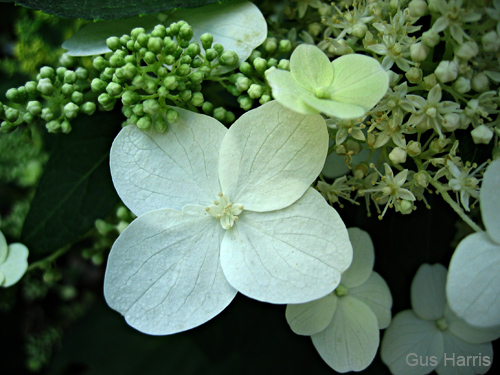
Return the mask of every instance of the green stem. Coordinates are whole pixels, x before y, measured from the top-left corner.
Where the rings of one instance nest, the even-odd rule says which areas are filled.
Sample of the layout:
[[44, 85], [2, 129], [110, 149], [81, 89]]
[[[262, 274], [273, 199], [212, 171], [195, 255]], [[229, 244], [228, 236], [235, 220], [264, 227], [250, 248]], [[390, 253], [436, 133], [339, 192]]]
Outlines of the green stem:
[[29, 265], [27, 272], [37, 268], [45, 269], [48, 265], [56, 260], [61, 256], [65, 254], [71, 247], [70, 245], [61, 248], [45, 258], [33, 263]]

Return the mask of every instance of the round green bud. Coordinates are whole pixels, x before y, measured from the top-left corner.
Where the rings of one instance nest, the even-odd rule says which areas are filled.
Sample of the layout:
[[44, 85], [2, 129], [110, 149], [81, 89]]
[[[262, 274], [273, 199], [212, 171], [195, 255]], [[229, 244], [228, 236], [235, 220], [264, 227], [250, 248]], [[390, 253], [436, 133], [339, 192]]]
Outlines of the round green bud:
[[192, 60], [191, 65], [191, 67], [194, 68], [198, 68], [203, 65], [203, 60], [198, 56], [197, 56]]
[[108, 61], [103, 58], [105, 57], [100, 56], [96, 56], [98, 57], [94, 58], [93, 63], [94, 68], [99, 71], [103, 71], [106, 67], [110, 66], [109, 65]]
[[237, 100], [240, 105], [240, 107], [246, 111], [250, 110], [251, 109], [253, 105], [253, 101], [249, 96], [245, 95], [240, 95]]
[[202, 66], [196, 71], [203, 74], [205, 78], [209, 77], [211, 73], [212, 70], [211, 69], [209, 66]]
[[46, 128], [49, 133], [57, 133], [59, 132], [61, 127], [61, 123], [60, 122], [56, 120], [54, 120], [47, 122], [46, 127]]
[[162, 79], [166, 77], [169, 73], [169, 69], [164, 66], [162, 66], [158, 68], [157, 74], [158, 78]]
[[114, 36], [112, 37], [107, 38], [106, 43], [107, 47], [111, 50], [114, 51], [122, 47], [122, 42], [121, 44], [120, 38]]
[[177, 50], [178, 46], [178, 44], [169, 37], [165, 37], [167, 38], [164, 38], [165, 52], [167, 54], [172, 54]]
[[239, 60], [238, 54], [236, 52], [227, 50], [222, 53], [222, 54], [219, 59], [220, 64], [224, 66], [229, 66], [237, 64]]
[[257, 72], [262, 73], [268, 68], [266, 60], [260, 57], [258, 57], [254, 59], [253, 64]]
[[288, 53], [290, 52], [292, 48], [292, 44], [290, 40], [286, 39], [284, 39], [279, 42], [279, 46], [278, 49], [280, 53]]
[[260, 99], [259, 102], [262, 105], [268, 102], [272, 99], [270, 95], [266, 94], [263, 94]]
[[161, 133], [165, 132], [168, 128], [168, 123], [164, 120], [162, 116], [158, 116], [155, 121], [154, 126], [156, 130], [157, 131]]
[[79, 106], [72, 102], [70, 102], [66, 104], [63, 109], [63, 114], [64, 114], [66, 118], [71, 119], [76, 118], [78, 114], [79, 110]]
[[109, 62], [110, 66], [114, 68], [117, 68], [122, 66], [125, 65], [125, 61], [123, 57], [118, 54], [114, 54], [110, 57]]
[[10, 107], [9, 107], [5, 109], [4, 116], [7, 121], [12, 123], [17, 121], [19, 117], [19, 112], [17, 109]]
[[6, 95], [5, 93], [7, 99], [10, 101], [17, 103], [20, 103], [21, 101], [21, 96], [16, 88], [12, 88], [8, 90], [7, 89]]
[[187, 87], [187, 85], [185, 81], [179, 81], [178, 84], [177, 89], [178, 91], [182, 91], [186, 89]]
[[176, 60], [174, 56], [172, 55], [166, 55], [164, 59], [165, 64], [169, 65], [173, 65], [174, 64]]
[[145, 29], [141, 27], [137, 27], [139, 28], [135, 28], [132, 30], [130, 36], [131, 34], [132, 39], [136, 40], [141, 33], [145, 33]]
[[160, 98], [165, 98], [169, 95], [169, 91], [166, 87], [162, 86], [160, 86], [157, 91], [158, 94]]
[[121, 98], [121, 100], [124, 106], [131, 106], [139, 102], [140, 98], [140, 97], [137, 93], [133, 91], [128, 90], [124, 92]]
[[270, 58], [267, 62], [267, 66], [268, 68], [275, 67], [278, 65], [278, 60], [277, 60], [274, 58]]
[[126, 44], [126, 48], [130, 51], [132, 52], [136, 51], [135, 45], [135, 41], [133, 40], [128, 40]]
[[149, 51], [147, 51], [144, 56], [143, 59], [147, 64], [154, 64], [157, 60], [156, 61], [156, 56], [153, 52]]
[[48, 108], [43, 108], [42, 110], [41, 117], [44, 121], [48, 122], [54, 119], [54, 114], [52, 110]]
[[248, 57], [249, 62], [253, 64], [254, 60], [257, 58], [262, 56], [262, 54], [261, 52], [257, 50], [253, 50], [249, 58]]
[[214, 118], [220, 121], [224, 121], [226, 114], [227, 111], [222, 107], [218, 107], [213, 110], [213, 114]]
[[234, 85], [228, 85], [226, 88], [229, 93], [234, 96], [239, 96], [243, 93]]
[[75, 91], [71, 96], [71, 100], [75, 103], [77, 104], [82, 103], [83, 99], [83, 93], [78, 91]]
[[93, 115], [96, 110], [96, 104], [93, 102], [86, 102], [80, 107], [80, 111], [87, 115]]
[[137, 76], [137, 70], [136, 66], [131, 63], [126, 63], [125, 66], [122, 67], [122, 73], [125, 79], [130, 80]]
[[252, 81], [248, 78], [244, 76], [240, 77], [238, 77], [235, 84], [237, 89], [240, 91], [247, 91], [252, 83]]
[[142, 75], [136, 75], [133, 79], [132, 81], [132, 85], [137, 88], [142, 88], [145, 86], [146, 82], [146, 80], [144, 76]]
[[113, 100], [110, 95], [106, 93], [103, 93], [98, 96], [98, 102], [103, 106], [107, 106], [113, 103]]
[[202, 73], [196, 72], [192, 72], [188, 77], [190, 81], [191, 82], [196, 85], [201, 83], [202, 81], [203, 83], [204, 76]]
[[123, 36], [119, 38], [120, 42], [123, 47], [126, 47], [127, 43], [131, 40], [131, 37], [130, 36], [125, 34], [126, 35], [121, 35]]
[[174, 123], [178, 122], [180, 118], [180, 114], [176, 111], [173, 109], [168, 109], [168, 111], [166, 113], [166, 119], [168, 123]]
[[277, 41], [276, 38], [268, 38], [264, 41], [263, 46], [265, 51], [272, 54], [278, 47]]
[[143, 105], [140, 103], [133, 107], [133, 110], [134, 114], [141, 117], [144, 116], [145, 113], [143, 109]]
[[222, 121], [226, 123], [231, 123], [235, 121], [236, 117], [234, 113], [230, 111], [226, 111], [224, 119]]
[[135, 65], [136, 63], [136, 56], [131, 54], [132, 55], [126, 55], [124, 58], [124, 62], [125, 60], [126, 65], [129, 64]]
[[9, 133], [15, 129], [17, 128], [17, 126], [6, 121], [2, 121], [0, 125], [0, 131], [3, 133]]
[[191, 71], [191, 69], [189, 65], [187, 64], [182, 64], [176, 69], [175, 74], [178, 76], [187, 76]]
[[38, 94], [37, 89], [37, 83], [34, 81], [28, 81], [25, 85], [26, 90], [29, 95], [36, 95]]
[[67, 53], [63, 53], [59, 59], [59, 63], [61, 66], [69, 68], [77, 64], [77, 62], [78, 62], [76, 57], [68, 55]]
[[60, 81], [64, 81], [64, 74], [69, 70], [65, 67], [58, 67], [55, 72], [57, 77]]
[[208, 61], [212, 61], [216, 59], [218, 56], [218, 52], [214, 49], [210, 48], [205, 51], [205, 57]]
[[263, 93], [263, 88], [261, 85], [257, 84], [251, 84], [248, 90], [248, 96], [252, 99], [256, 99], [260, 98]]
[[53, 68], [51, 67], [45, 66], [40, 69], [40, 77], [43, 78], [51, 79], [51, 80], [55, 78], [55, 72]]
[[213, 36], [209, 33], [205, 33], [201, 35], [200, 40], [202, 44], [203, 49], [205, 49], [206, 50], [211, 48], [213, 41]]
[[198, 107], [202, 106], [204, 102], [204, 97], [202, 93], [200, 92], [196, 92], [192, 95], [190, 103], [195, 106]]
[[180, 23], [172, 23], [168, 29], [167, 30], [167, 35], [170, 31], [170, 34], [174, 36], [178, 34], [180, 29], [181, 25], [178, 24]]
[[212, 115], [213, 114], [214, 106], [211, 102], [205, 101], [202, 105], [202, 110], [205, 114], [210, 115]]
[[285, 70], [290, 70], [290, 61], [286, 59], [281, 59], [279, 62], [277, 67], [280, 69]]
[[61, 132], [65, 134], [68, 134], [72, 129], [70, 122], [68, 120], [64, 120], [61, 124]]
[[166, 36], [166, 29], [164, 25], [160, 24], [158, 25], [156, 25], [151, 33], [151, 35], [152, 37], [163, 38]]
[[224, 48], [221, 44], [217, 44], [217, 42], [215, 45], [214, 43], [212, 48], [216, 50], [219, 55], [220, 55], [224, 52]]
[[127, 106], [123, 106], [121, 110], [122, 112], [126, 118], [130, 118], [133, 114], [134, 116], [133, 109], [131, 107]]
[[137, 127], [140, 129], [145, 131], [150, 129], [152, 125], [152, 120], [150, 116], [148, 115], [141, 117], [137, 122]]
[[251, 64], [247, 62], [243, 62], [240, 66], [239, 69], [243, 74], [247, 76], [251, 76], [252, 75], [254, 70]]
[[190, 43], [187, 48], [186, 50], [186, 54], [193, 58], [201, 53], [201, 49], [198, 43]]
[[37, 90], [43, 95], [52, 95], [54, 88], [50, 79], [48, 78], [43, 78], [39, 80], [37, 86]]
[[192, 96], [192, 91], [190, 90], [184, 90], [180, 92], [179, 92], [178, 96], [182, 101], [186, 102], [190, 100]]
[[157, 114], [160, 108], [159, 103], [156, 99], [148, 99], [143, 102], [143, 109], [145, 113], [150, 115], [153, 116]]
[[103, 91], [106, 87], [107, 86], [105, 82], [102, 80], [98, 78], [94, 78], [91, 83], [91, 90], [94, 92], [99, 92]]
[[34, 122], [35, 118], [31, 113], [27, 112], [23, 115], [22, 119], [26, 124], [30, 124]]
[[72, 95], [72, 94], [75, 90], [74, 86], [75, 85], [66, 83], [61, 86], [61, 91], [63, 95], [68, 96]]
[[180, 58], [184, 51], [184, 49], [179, 46], [178, 46], [174, 53], [173, 54], [174, 57], [177, 61]]
[[78, 67], [75, 71], [75, 73], [77, 77], [78, 80], [87, 80], [89, 76], [89, 74], [88, 70], [82, 67]]
[[152, 79], [148, 79], [145, 84], [144, 88], [143, 89], [146, 93], [151, 94], [157, 93], [156, 92], [158, 88], [158, 85], [155, 80], [154, 82]]
[[111, 81], [116, 70], [114, 68], [108, 67], [109, 68], [105, 68], [103, 72], [101, 73], [100, 78], [105, 81]]
[[163, 81], [163, 86], [170, 90], [175, 90], [178, 86], [178, 82], [176, 77], [174, 76], [167, 76]]
[[122, 92], [123, 88], [121, 85], [114, 82], [112, 82], [108, 84], [106, 88], [106, 92], [111, 96], [115, 97], [119, 96]]
[[21, 103], [25, 103], [28, 99], [29, 95], [25, 87], [26, 86], [21, 86], [17, 88], [20, 98]]
[[38, 101], [29, 101], [27, 104], [26, 108], [29, 113], [34, 116], [38, 116], [41, 115], [42, 111], [42, 106], [40, 102]]
[[188, 24], [185, 24], [180, 28], [179, 32], [178, 37], [186, 41], [190, 41], [193, 36], [193, 32], [192, 28]]
[[149, 50], [150, 51], [156, 54], [160, 53], [162, 50], [164, 46], [164, 43], [163, 38], [159, 37], [150, 37], [147, 43], [147, 47]]

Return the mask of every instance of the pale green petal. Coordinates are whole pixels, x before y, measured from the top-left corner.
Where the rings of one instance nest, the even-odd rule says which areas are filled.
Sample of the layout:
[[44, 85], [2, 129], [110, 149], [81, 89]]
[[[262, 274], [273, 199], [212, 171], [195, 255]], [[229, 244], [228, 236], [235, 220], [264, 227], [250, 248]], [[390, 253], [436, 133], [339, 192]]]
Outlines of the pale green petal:
[[220, 145], [227, 130], [223, 125], [213, 118], [182, 109], [176, 108], [182, 117], [179, 122], [169, 125], [169, 130], [162, 134], [152, 129], [146, 133], [134, 125], [130, 125], [121, 130], [112, 145], [110, 156], [110, 165], [114, 186], [123, 202], [138, 216], [152, 210], [164, 208], [180, 209], [187, 204], [199, 204], [207, 207], [217, 198], [217, 194], [221, 191], [218, 178], [218, 162]]
[[330, 87], [331, 95], [331, 100], [362, 107], [366, 113], [384, 96], [388, 89], [389, 78], [387, 73], [380, 65], [376, 59], [364, 55], [356, 54], [348, 54], [335, 59], [332, 63], [334, 71], [334, 78]]
[[285, 209], [262, 213], [245, 211], [240, 215], [240, 219], [231, 229], [227, 231], [221, 246], [221, 262], [224, 273], [230, 284], [243, 294], [261, 301], [273, 303], [304, 303], [320, 298], [333, 291], [340, 282], [340, 274], [348, 267], [352, 260], [352, 249], [345, 226], [337, 213], [316, 190], [310, 188], [301, 199]]
[[445, 267], [440, 264], [422, 264], [419, 268], [411, 284], [411, 299], [412, 307], [416, 315], [425, 320], [437, 320], [443, 317], [446, 300], [445, 288], [447, 271]]
[[496, 339], [500, 337], [500, 326], [491, 327], [485, 328], [480, 328], [472, 326], [461, 319], [454, 313], [448, 305], [447, 305], [445, 309], [445, 317], [448, 327], [449, 331], [458, 337], [470, 343], [482, 343], [489, 342]]
[[300, 335], [312, 335], [324, 330], [330, 323], [336, 310], [338, 297], [331, 293], [326, 296], [317, 300], [302, 304], [291, 304], [287, 305], [285, 317], [293, 332]]
[[307, 105], [315, 109], [319, 112], [325, 113], [330, 116], [336, 117], [340, 119], [352, 119], [362, 117], [366, 114], [367, 110], [366, 108], [359, 105], [330, 99], [320, 99], [314, 96], [308, 94], [300, 97]]
[[372, 241], [368, 233], [358, 228], [348, 228], [349, 238], [352, 244], [353, 250], [353, 260], [350, 266], [342, 275], [341, 283], [348, 288], [352, 288], [361, 285], [369, 278], [373, 268], [374, 260], [374, 250]]
[[421, 320], [410, 310], [406, 310], [397, 314], [393, 319], [391, 324], [385, 332], [382, 342], [380, 352], [382, 360], [390, 369], [393, 375], [420, 375], [427, 374], [437, 367], [442, 360], [444, 351], [444, 341], [443, 334], [438, 329], [434, 321]]
[[219, 251], [224, 231], [217, 220], [212, 217], [192, 215], [169, 209], [163, 209], [149, 212], [139, 217], [124, 230], [115, 242], [109, 255], [104, 284], [104, 294], [108, 304], [123, 315], [131, 326], [144, 333], [155, 335], [171, 334], [187, 330], [202, 324], [216, 316], [232, 301], [237, 291], [229, 285], [223, 274], [220, 264]]
[[292, 76], [290, 72], [288, 71], [277, 69], [273, 69], [266, 72], [266, 78], [272, 90], [273, 97], [282, 105], [293, 111], [303, 114], [318, 114], [320, 110], [315, 109], [306, 104], [301, 98], [312, 94], [305, 89], [299, 86]]
[[328, 133], [324, 119], [319, 115], [301, 115], [285, 108], [275, 100], [242, 115], [231, 127], [224, 138], [220, 150], [219, 173], [222, 190], [234, 203], [242, 204], [246, 210], [259, 211], [270, 211], [287, 207], [302, 196], [319, 174], [324, 164], [328, 148]]
[[28, 263], [27, 259], [29, 254], [29, 252], [26, 246], [22, 244], [18, 243], [13, 243], [8, 246], [8, 254], [4, 262], [0, 266], [0, 273], [3, 274], [3, 281], [0, 285], [4, 287], [8, 287], [13, 285], [17, 283], [22, 277], [25, 273], [28, 267]]
[[450, 262], [446, 288], [448, 302], [452, 310], [461, 318], [473, 326], [484, 327], [491, 327], [500, 325], [500, 246], [492, 242], [487, 233], [483, 232], [469, 235], [460, 242]]
[[493, 359], [493, 351], [491, 343], [477, 344], [468, 343], [455, 336], [447, 331], [443, 331], [444, 343], [444, 354], [442, 362], [435, 370], [438, 375], [466, 375], [485, 374], [491, 366]]
[[500, 196], [499, 192], [500, 180], [500, 158], [492, 162], [487, 168], [483, 180], [480, 192], [480, 204], [483, 221], [489, 235], [493, 240], [495, 242], [500, 245]]
[[1, 231], [0, 232], [0, 264], [2, 264], [5, 260], [7, 258], [8, 252], [8, 246], [5, 237]]
[[352, 296], [368, 305], [377, 317], [379, 329], [384, 329], [388, 327], [391, 321], [391, 317], [392, 297], [388, 286], [384, 279], [376, 272], [372, 272], [367, 281], [363, 284], [357, 287], [349, 289], [348, 293]]
[[333, 79], [333, 69], [329, 59], [323, 51], [314, 45], [302, 44], [295, 49], [290, 58], [290, 71], [293, 78], [300, 86], [314, 93], [317, 88], [330, 86]]
[[314, 345], [321, 356], [326, 363], [335, 370], [339, 372], [356, 371], [360, 371], [368, 367], [373, 360], [377, 351], [379, 344], [379, 331], [376, 317], [369, 307], [362, 302], [348, 296], [339, 299], [336, 311], [330, 325], [323, 331], [311, 336]]

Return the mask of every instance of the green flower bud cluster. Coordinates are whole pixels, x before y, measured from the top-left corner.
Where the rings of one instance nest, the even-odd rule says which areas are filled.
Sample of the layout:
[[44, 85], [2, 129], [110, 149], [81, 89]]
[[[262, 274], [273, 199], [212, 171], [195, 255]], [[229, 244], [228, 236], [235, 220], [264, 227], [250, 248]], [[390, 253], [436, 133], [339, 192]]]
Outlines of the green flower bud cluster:
[[10, 105], [0, 105], [0, 117], [1, 121], [0, 130], [4, 132], [9, 132], [21, 125], [26, 127], [25, 131], [28, 138], [31, 131], [30, 126], [36, 121], [40, 119], [45, 122], [47, 130], [54, 133], [59, 132], [67, 133], [71, 131], [70, 120], [74, 119], [80, 112], [90, 115], [94, 113], [96, 106], [92, 99], [88, 100], [84, 94], [88, 86], [89, 71], [83, 67], [79, 67], [73, 70], [61, 66], [56, 69], [46, 66], [41, 68], [35, 80], [28, 82], [24, 85], [17, 88], [11, 88], [5, 93]]
[[100, 75], [91, 81], [91, 88], [98, 96], [98, 101], [104, 110], [111, 110], [120, 99], [123, 105], [122, 111], [126, 118], [125, 124], [135, 124], [140, 128], [146, 130], [152, 127], [161, 132], [166, 131], [169, 123], [177, 122], [180, 116], [170, 105], [191, 109], [204, 106], [205, 100], [201, 90], [203, 81], [209, 77], [213, 70], [221, 66], [237, 65], [239, 58], [235, 52], [225, 51], [222, 45], [213, 43], [213, 36], [207, 33], [201, 36], [201, 44], [192, 41], [193, 31], [190, 25], [183, 21], [173, 23], [168, 27], [157, 25], [150, 34], [142, 28], [134, 28], [129, 35], [107, 38], [107, 46], [113, 51], [103, 56], [97, 56], [92, 63]]

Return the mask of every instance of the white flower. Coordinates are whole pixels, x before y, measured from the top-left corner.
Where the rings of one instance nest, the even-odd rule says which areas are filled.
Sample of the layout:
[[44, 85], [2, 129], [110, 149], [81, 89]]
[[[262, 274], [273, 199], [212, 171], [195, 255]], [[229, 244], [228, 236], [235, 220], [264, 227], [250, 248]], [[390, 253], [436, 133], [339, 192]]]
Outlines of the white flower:
[[450, 306], [456, 314], [472, 325], [482, 327], [488, 327], [500, 325], [500, 195], [498, 191], [500, 186], [500, 160], [495, 160], [488, 167], [485, 172], [480, 192], [480, 205], [483, 222], [486, 228], [486, 232], [475, 233], [468, 236], [460, 242], [450, 262], [447, 284], [447, 295]]
[[109, 257], [104, 284], [105, 297], [110, 306], [124, 315], [128, 323], [140, 331], [155, 335], [175, 333], [198, 326], [220, 313], [232, 300], [238, 291], [254, 299], [274, 303], [302, 303], [325, 296], [339, 284], [341, 274], [351, 262], [352, 250], [345, 227], [336, 211], [310, 186], [321, 170], [327, 153], [328, 137], [326, 124], [320, 115], [300, 115], [283, 107], [274, 101], [246, 113], [227, 130], [221, 123], [210, 117], [179, 109], [182, 118], [163, 134], [152, 130], [144, 132], [133, 126], [127, 126], [119, 133], [112, 146], [110, 160], [113, 182], [122, 200], [138, 218], [124, 230], [114, 244]]
[[477, 179], [475, 176], [484, 166], [477, 167], [477, 165], [470, 167], [466, 167], [460, 168], [451, 161], [449, 159], [446, 165], [451, 175], [449, 179], [449, 186], [455, 191], [460, 194], [460, 202], [466, 211], [470, 211], [469, 202], [470, 197], [479, 198], [479, 186], [480, 179]]
[[388, 89], [388, 75], [381, 67], [377, 60], [364, 55], [350, 54], [342, 56], [331, 62], [325, 54], [316, 46], [302, 44], [298, 46], [292, 54], [290, 60], [290, 71], [275, 69], [266, 71], [266, 77], [272, 89], [273, 97], [283, 105], [288, 108], [302, 114], [314, 114], [322, 112], [328, 115], [342, 119], [351, 119], [362, 117], [381, 99]]
[[7, 244], [6, 240], [2, 232], [0, 230], [0, 286], [4, 287], [4, 288], [12, 286], [20, 280], [28, 268], [28, 264], [27, 260], [29, 252], [25, 245], [18, 243]]
[[347, 271], [342, 274], [341, 284], [335, 291], [321, 299], [304, 304], [287, 305], [286, 318], [291, 328], [296, 334], [311, 336], [312, 342], [323, 359], [337, 372], [360, 371], [366, 368], [372, 361], [377, 351], [379, 344], [379, 329], [384, 329], [390, 324], [392, 300], [388, 286], [379, 274], [373, 271], [374, 255], [373, 246], [369, 234], [358, 228], [348, 228], [349, 236], [353, 245], [353, 262]]
[[449, 28], [451, 36], [458, 44], [462, 44], [464, 39], [470, 39], [469, 35], [464, 30], [464, 23], [470, 23], [478, 21], [481, 19], [481, 14], [477, 13], [463, 5], [464, 0], [435, 0], [434, 3], [441, 16], [434, 23], [431, 30], [438, 32], [444, 31], [445, 29]]
[[485, 125], [481, 125], [471, 131], [471, 135], [475, 144], [488, 144], [491, 140], [493, 136], [493, 132], [490, 128]]
[[[384, 334], [381, 346], [381, 359], [390, 369], [393, 374], [411, 375], [426, 374], [434, 370], [440, 375], [471, 374], [485, 374], [491, 365], [493, 353], [492, 346], [490, 341], [500, 336], [500, 329], [489, 330], [475, 328], [467, 324], [456, 316], [447, 305], [445, 293], [446, 271], [445, 267], [439, 264], [432, 265], [423, 264], [417, 272], [411, 286], [411, 302], [413, 310], [406, 310], [399, 313], [394, 317], [391, 324]], [[467, 356], [475, 356], [476, 361], [466, 361]]]

